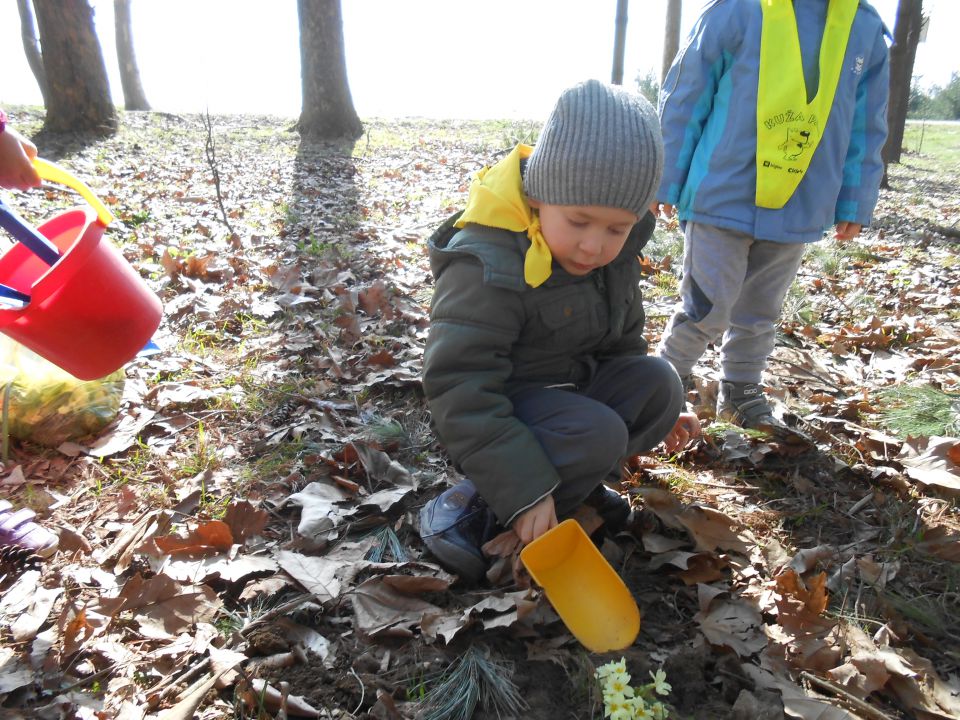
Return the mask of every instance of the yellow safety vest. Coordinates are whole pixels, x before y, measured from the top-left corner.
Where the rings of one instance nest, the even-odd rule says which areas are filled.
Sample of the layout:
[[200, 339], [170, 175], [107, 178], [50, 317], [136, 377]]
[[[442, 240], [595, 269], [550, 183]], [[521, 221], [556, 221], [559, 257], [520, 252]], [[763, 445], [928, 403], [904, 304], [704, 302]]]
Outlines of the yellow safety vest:
[[837, 87], [851, 27], [858, 7], [858, 0], [830, 0], [819, 55], [819, 81], [816, 95], [809, 103], [803, 68], [793, 0], [760, 0], [763, 13], [761, 37], [757, 109], [756, 202], [757, 207], [781, 209], [793, 194], [806, 172], [828, 119]]

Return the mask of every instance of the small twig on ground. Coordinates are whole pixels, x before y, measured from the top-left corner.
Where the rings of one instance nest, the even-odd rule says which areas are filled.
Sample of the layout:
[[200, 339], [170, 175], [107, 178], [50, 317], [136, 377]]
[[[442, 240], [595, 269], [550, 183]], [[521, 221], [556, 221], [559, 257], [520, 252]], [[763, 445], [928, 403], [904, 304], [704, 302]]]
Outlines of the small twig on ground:
[[364, 701], [365, 697], [365, 689], [362, 681], [352, 666], [348, 669], [357, 681], [360, 686], [360, 699], [358, 703], [357, 707], [353, 712], [354, 717], [358, 713], [363, 706]]
[[841, 390], [842, 388], [838, 385], [830, 380], [817, 373], [812, 372], [811, 370], [791, 361], [780, 358], [776, 358], [776, 362], [785, 365], [802, 374], [806, 375], [811, 378], [817, 380], [830, 387], [836, 390]]
[[[59, 693], [64, 694], [78, 688], [86, 686], [102, 678], [112, 676], [121, 663], [114, 663], [109, 666], [97, 672], [61, 689], [57, 689]], [[132, 664], [143, 664], [143, 661]]]
[[806, 671], [801, 671], [801, 677], [815, 685], [834, 694], [841, 703], [846, 705], [850, 708], [863, 715], [874, 720], [892, 720], [891, 717], [848, 692], [837, 684], [825, 679], [821, 678]]
[[292, 600], [275, 607], [252, 620], [239, 630], [240, 636], [245, 636], [255, 627], [268, 621], [277, 616], [285, 613], [289, 610], [293, 610], [311, 599], [317, 599], [316, 595], [312, 593], [303, 593]]
[[873, 500], [874, 496], [873, 492], [872, 492], [862, 498], [853, 505], [847, 512], [848, 516], [853, 516], [862, 509]]
[[172, 692], [179, 692], [179, 688], [191, 681], [197, 674], [206, 669], [209, 664], [210, 660], [209, 656], [204, 656], [198, 661], [191, 665], [178, 675], [176, 672], [172, 672], [163, 678], [147, 691], [146, 695], [152, 695], [162, 691], [161, 697], [166, 697]]
[[217, 200], [223, 222], [227, 229], [231, 235], [237, 235], [230, 223], [225, 208], [221, 188], [221, 182], [216, 157], [216, 150], [213, 135], [213, 128], [208, 109], [202, 117], [203, 124], [206, 132], [205, 149], [205, 156], [213, 177]]

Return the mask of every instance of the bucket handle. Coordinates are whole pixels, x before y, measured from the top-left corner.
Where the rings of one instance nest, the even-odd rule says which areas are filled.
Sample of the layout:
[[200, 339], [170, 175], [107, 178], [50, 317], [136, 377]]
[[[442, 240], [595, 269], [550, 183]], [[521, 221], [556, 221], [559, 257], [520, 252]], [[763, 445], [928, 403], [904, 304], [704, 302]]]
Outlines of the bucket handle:
[[44, 180], [64, 185], [74, 190], [84, 198], [97, 213], [99, 223], [106, 227], [116, 218], [88, 186], [62, 167], [52, 162], [39, 157], [33, 158], [33, 164], [40, 177]]
[[21, 217], [0, 199], [0, 226], [8, 232], [19, 242], [25, 246], [47, 264], [53, 266], [60, 258], [60, 253], [56, 246], [36, 230], [25, 222]]

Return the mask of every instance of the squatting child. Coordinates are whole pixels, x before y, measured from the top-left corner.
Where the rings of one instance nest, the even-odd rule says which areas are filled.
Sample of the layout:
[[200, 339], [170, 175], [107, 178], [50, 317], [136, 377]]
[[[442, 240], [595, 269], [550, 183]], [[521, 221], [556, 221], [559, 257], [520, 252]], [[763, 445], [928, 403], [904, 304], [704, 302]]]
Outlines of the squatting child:
[[610, 524], [622, 523], [630, 512], [628, 503], [603, 483], [619, 481], [623, 459], [663, 443], [670, 452], [683, 445], [700, 430], [694, 415], [682, 414], [683, 392], [679, 376], [667, 361], [647, 355], [638, 256], [656, 224], [649, 209], [662, 169], [662, 140], [656, 113], [641, 97], [594, 80], [567, 89], [558, 100], [534, 148], [522, 144], [474, 180], [464, 212], [441, 227], [430, 239], [429, 254], [435, 282], [430, 331], [424, 358], [423, 385], [437, 433], [465, 480], [425, 504], [420, 515], [420, 531], [426, 545], [444, 566], [470, 581], [481, 579], [488, 565], [479, 547], [500, 527], [512, 527], [523, 543], [530, 543], [586, 501]]

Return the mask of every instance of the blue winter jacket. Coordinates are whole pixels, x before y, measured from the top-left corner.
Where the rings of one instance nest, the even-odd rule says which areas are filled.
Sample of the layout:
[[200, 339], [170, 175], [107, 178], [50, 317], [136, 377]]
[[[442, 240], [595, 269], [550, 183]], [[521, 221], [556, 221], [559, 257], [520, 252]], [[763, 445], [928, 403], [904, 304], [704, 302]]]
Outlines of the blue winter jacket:
[[[657, 199], [676, 206], [680, 218], [744, 232], [756, 238], [782, 242], [807, 242], [821, 239], [824, 229], [842, 220], [868, 225], [877, 199], [883, 168], [880, 153], [885, 140], [889, 73], [887, 31], [875, 9], [862, 0], [854, 20], [830, 116], [804, 179], [783, 209], [766, 209], [755, 206], [756, 172], [755, 168], [757, 95], [762, 17], [760, 0], [715, 0], [708, 2], [662, 84], [660, 111], [665, 147], [665, 168]], [[829, 0], [794, 0], [807, 87], [816, 87], [820, 42]]]

